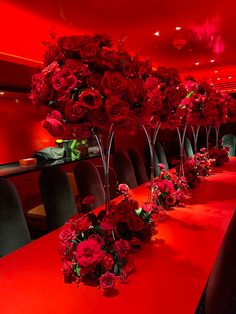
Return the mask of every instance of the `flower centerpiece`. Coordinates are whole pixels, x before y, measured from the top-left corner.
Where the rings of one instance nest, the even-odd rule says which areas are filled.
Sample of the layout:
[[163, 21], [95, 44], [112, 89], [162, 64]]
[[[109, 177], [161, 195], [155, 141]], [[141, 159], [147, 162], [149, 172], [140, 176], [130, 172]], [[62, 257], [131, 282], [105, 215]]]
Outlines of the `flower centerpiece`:
[[167, 171], [164, 164], [159, 164], [161, 171], [159, 177], [154, 179], [153, 189], [154, 191], [154, 199], [157, 205], [159, 205], [166, 209], [176, 206], [183, 205], [184, 200], [187, 198], [188, 190], [188, 186], [185, 177], [181, 177], [176, 174], [176, 170]]
[[222, 143], [223, 143], [221, 139], [217, 147], [215, 146], [211, 148], [210, 147], [209, 154], [210, 158], [214, 159], [215, 161], [214, 165], [216, 166], [220, 166], [225, 162], [229, 161], [229, 153], [230, 147], [228, 146], [223, 147]]
[[208, 158], [208, 154], [206, 150], [206, 148], [201, 148], [199, 153], [196, 153], [193, 158], [194, 160], [194, 168], [197, 176], [201, 176], [205, 177], [210, 175], [213, 171], [213, 167], [215, 163], [215, 159], [210, 159]]
[[[124, 282], [129, 274], [134, 269], [129, 260], [129, 254], [134, 253], [141, 248], [142, 242], [149, 240], [155, 233], [155, 224], [153, 220], [154, 210], [150, 211], [146, 208], [139, 207], [139, 203], [130, 197], [128, 185], [120, 184], [119, 189], [123, 196], [121, 200], [112, 206], [112, 215], [104, 219], [104, 210], [97, 213], [89, 213], [83, 216], [75, 215], [68, 220], [60, 233], [58, 250], [61, 257], [62, 267], [62, 271], [64, 275], [64, 282], [69, 283], [75, 282], [78, 284], [81, 282], [88, 283], [92, 283], [101, 287], [106, 294], [114, 292], [116, 281]], [[92, 203], [94, 198], [90, 197]]]

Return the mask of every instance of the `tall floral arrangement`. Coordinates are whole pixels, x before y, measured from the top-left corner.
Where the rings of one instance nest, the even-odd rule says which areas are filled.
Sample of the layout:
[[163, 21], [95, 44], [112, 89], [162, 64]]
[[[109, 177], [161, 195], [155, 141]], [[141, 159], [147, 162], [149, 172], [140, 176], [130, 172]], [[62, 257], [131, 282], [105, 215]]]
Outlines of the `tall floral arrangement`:
[[71, 136], [77, 138], [87, 134], [91, 128], [108, 129], [112, 123], [116, 129], [126, 128], [130, 130], [131, 124], [133, 127], [133, 117], [134, 111], [142, 105], [143, 79], [150, 70], [150, 64], [144, 60], [143, 62], [138, 55], [133, 57], [126, 51], [121, 43], [114, 44], [109, 37], [101, 35], [86, 35], [82, 36], [72, 36], [60, 37], [53, 43], [48, 44], [48, 48], [45, 55], [44, 68], [32, 77], [32, 90], [31, 97], [34, 103], [46, 105], [49, 109], [46, 117], [42, 124], [53, 136]]

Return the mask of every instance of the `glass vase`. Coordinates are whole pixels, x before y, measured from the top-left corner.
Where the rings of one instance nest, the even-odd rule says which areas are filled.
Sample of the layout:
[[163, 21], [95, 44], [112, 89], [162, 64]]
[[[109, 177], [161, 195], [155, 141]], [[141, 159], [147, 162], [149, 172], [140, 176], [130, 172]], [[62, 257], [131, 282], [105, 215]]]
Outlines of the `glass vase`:
[[114, 135], [114, 131], [113, 124], [111, 124], [108, 134], [107, 140], [105, 145], [104, 146], [103, 138], [102, 134], [94, 129], [92, 131], [95, 138], [97, 142], [101, 156], [104, 173], [104, 180], [105, 200], [105, 206], [106, 216], [110, 216], [111, 212], [110, 199], [110, 194], [109, 173], [110, 157], [112, 142]]
[[187, 127], [187, 124], [185, 124], [183, 128], [177, 127], [176, 127], [178, 135], [179, 140], [180, 152], [180, 164], [179, 173], [179, 177], [184, 176], [184, 155], [185, 153], [184, 148], [184, 144]]
[[153, 132], [151, 132], [151, 128], [148, 128], [144, 125], [142, 125], [143, 128], [146, 136], [147, 138], [150, 155], [150, 185], [147, 202], [149, 203], [152, 202], [153, 197], [152, 193], [152, 189], [154, 181], [154, 172], [155, 168], [154, 159], [155, 146], [157, 135], [161, 125], [159, 122], [153, 130]]
[[197, 126], [191, 126], [192, 134], [193, 134], [194, 144], [194, 152], [196, 155], [197, 151], [197, 142], [199, 133], [200, 125], [195, 125]]
[[219, 149], [219, 137], [220, 125], [216, 126], [215, 127], [216, 141], [216, 149]]
[[211, 125], [207, 125], [209, 126], [205, 126], [206, 138], [206, 147], [208, 154], [209, 152], [209, 138], [211, 129]]

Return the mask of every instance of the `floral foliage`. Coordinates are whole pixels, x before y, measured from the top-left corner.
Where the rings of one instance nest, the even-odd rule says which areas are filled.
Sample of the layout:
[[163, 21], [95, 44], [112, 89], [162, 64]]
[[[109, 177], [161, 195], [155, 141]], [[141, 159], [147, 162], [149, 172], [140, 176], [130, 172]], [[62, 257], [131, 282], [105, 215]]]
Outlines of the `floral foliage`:
[[154, 198], [156, 203], [164, 208], [168, 208], [180, 205], [182, 205], [187, 196], [188, 192], [188, 186], [185, 177], [179, 177], [176, 173], [175, 169], [172, 171], [167, 171], [164, 164], [159, 164], [161, 171], [159, 177], [154, 179], [154, 183], [153, 187], [154, 193]]
[[123, 194], [123, 199], [116, 204], [112, 204], [112, 212], [110, 217], [106, 216], [104, 210], [100, 211], [97, 215], [94, 213], [89, 213], [83, 216], [75, 215], [68, 220], [59, 235], [59, 245], [58, 250], [61, 257], [63, 275], [65, 283], [70, 283], [74, 282], [78, 283], [91, 281], [103, 288], [105, 293], [110, 292], [115, 288], [116, 280], [124, 282], [131, 271], [132, 273], [133, 267], [129, 261], [129, 254], [137, 252], [142, 246], [142, 242], [149, 241], [155, 233], [155, 225], [152, 217], [153, 211], [150, 211], [146, 208], [140, 208], [138, 202], [131, 198], [129, 194], [129, 189], [127, 185], [123, 184], [119, 186], [119, 191]]

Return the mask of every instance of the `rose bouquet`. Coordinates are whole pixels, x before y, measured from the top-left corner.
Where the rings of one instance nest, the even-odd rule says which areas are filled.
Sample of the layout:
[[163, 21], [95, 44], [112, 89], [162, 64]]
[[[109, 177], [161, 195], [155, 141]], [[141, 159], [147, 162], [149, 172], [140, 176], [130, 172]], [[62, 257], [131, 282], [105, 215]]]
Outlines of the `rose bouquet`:
[[213, 167], [215, 163], [215, 159], [210, 159], [208, 158], [208, 154], [206, 150], [206, 148], [201, 148], [199, 153], [196, 153], [193, 158], [194, 160], [194, 168], [197, 176], [209, 176], [213, 171]]
[[119, 186], [119, 189], [123, 195], [123, 199], [112, 207], [111, 217], [105, 216], [104, 209], [97, 214], [93, 213], [89, 213], [82, 216], [76, 215], [72, 217], [67, 221], [59, 235], [59, 244], [58, 251], [61, 256], [62, 270], [64, 277], [64, 282], [69, 283], [75, 282], [78, 284], [81, 282], [88, 283], [92, 283], [101, 287], [105, 293], [111, 293], [115, 288], [116, 281], [124, 282], [133, 268], [129, 261], [129, 253], [135, 253], [141, 246], [141, 241], [145, 241], [150, 240], [155, 231], [155, 225], [152, 218], [153, 212], [146, 209], [140, 208], [138, 202], [132, 199], [129, 195], [129, 189], [125, 184]]
[[161, 171], [159, 177], [154, 180], [153, 191], [154, 189], [154, 197], [156, 204], [160, 205], [164, 208], [168, 208], [180, 205], [182, 205], [187, 196], [188, 192], [188, 186], [185, 177], [179, 177], [176, 173], [175, 169], [172, 171], [167, 171], [164, 164], [159, 164]]
[[217, 148], [216, 146], [209, 149], [209, 155], [212, 159], [216, 160], [215, 161], [214, 165], [216, 166], [220, 166], [225, 162], [229, 161], [229, 151], [230, 147], [227, 146], [223, 147], [222, 142], [223, 141], [219, 141], [219, 144]]
[[190, 157], [189, 158], [185, 160], [184, 165], [184, 172], [187, 183], [189, 187], [189, 188], [193, 188], [197, 186], [201, 181], [201, 179], [197, 174], [197, 172], [195, 166], [195, 162], [194, 158]]

